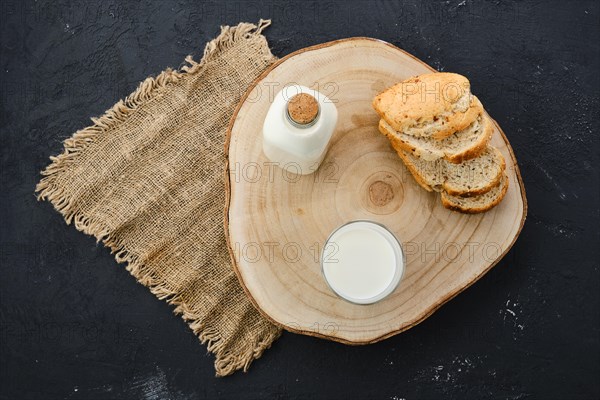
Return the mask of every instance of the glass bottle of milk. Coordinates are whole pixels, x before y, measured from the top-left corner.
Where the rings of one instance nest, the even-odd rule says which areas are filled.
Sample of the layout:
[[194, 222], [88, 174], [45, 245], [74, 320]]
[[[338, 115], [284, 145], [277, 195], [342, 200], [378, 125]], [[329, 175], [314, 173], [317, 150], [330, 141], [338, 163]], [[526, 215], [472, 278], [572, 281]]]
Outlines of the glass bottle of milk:
[[287, 171], [304, 175], [313, 173], [317, 170], [325, 155], [337, 122], [338, 112], [333, 102], [324, 95], [316, 90], [300, 85], [290, 85], [283, 88], [275, 97], [269, 109], [263, 125], [263, 151], [269, 160]]

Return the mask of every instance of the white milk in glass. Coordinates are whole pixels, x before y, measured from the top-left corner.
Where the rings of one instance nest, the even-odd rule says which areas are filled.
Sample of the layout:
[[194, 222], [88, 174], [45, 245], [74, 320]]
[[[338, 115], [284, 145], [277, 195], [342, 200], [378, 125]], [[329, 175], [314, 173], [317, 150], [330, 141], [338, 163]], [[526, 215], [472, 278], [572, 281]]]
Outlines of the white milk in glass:
[[342, 226], [332, 233], [324, 247], [322, 257], [322, 267], [325, 278], [332, 290], [341, 297], [349, 301], [360, 304], [371, 304], [384, 298], [396, 289], [404, 271], [404, 257], [400, 244], [393, 234], [381, 225], [366, 221], [356, 221]]

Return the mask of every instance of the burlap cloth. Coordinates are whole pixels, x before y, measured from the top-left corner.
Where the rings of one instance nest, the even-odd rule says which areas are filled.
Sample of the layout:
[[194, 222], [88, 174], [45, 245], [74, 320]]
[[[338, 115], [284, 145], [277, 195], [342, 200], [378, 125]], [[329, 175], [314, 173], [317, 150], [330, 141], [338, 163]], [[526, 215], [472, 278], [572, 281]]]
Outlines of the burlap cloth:
[[102, 116], [92, 120], [94, 124], [79, 131], [64, 142], [64, 152], [52, 159], [36, 189], [39, 198], [49, 200], [69, 224], [73, 222], [77, 229], [94, 236], [110, 248], [118, 262], [124, 262], [128, 271], [159, 298], [175, 306], [174, 312], [182, 317], [215, 357], [216, 374], [221, 377], [242, 368], [246, 371], [252, 361], [261, 356], [282, 331], [259, 314], [245, 295], [232, 269], [223, 226], [225, 193], [224, 188], [224, 145], [227, 125], [240, 98], [254, 79], [275, 60], [261, 31], [271, 23], [262, 19], [258, 25], [242, 23], [235, 27], [223, 27], [219, 36], [207, 44], [200, 63], [187, 56], [185, 66], [178, 71], [167, 69], [154, 78], [149, 77], [127, 98], [118, 102]]

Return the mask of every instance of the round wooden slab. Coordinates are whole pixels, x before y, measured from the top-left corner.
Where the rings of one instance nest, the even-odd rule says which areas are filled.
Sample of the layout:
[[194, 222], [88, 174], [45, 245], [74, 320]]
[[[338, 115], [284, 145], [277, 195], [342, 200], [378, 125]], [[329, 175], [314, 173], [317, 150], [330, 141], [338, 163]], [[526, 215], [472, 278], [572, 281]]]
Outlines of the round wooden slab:
[[[289, 331], [322, 337], [350, 344], [372, 343], [405, 330], [424, 320], [443, 304], [476, 281], [501, 259], [514, 243], [524, 223], [526, 212], [525, 192], [514, 155], [506, 138], [496, 124], [492, 142], [505, 156], [510, 183], [508, 192], [501, 204], [487, 213], [476, 215], [466, 215], [444, 209], [437, 193], [429, 193], [419, 187], [385, 138], [377, 132], [378, 117], [371, 106], [372, 98], [387, 87], [411, 76], [434, 71], [429, 66], [391, 44], [368, 38], [351, 38], [310, 47], [288, 55], [263, 73], [244, 96], [229, 126], [227, 148], [229, 157], [226, 175], [228, 194], [225, 222], [234, 268], [245, 291], [259, 310], [270, 319]], [[405, 274], [397, 289], [383, 301], [370, 305], [353, 304], [336, 296], [322, 277], [319, 259], [323, 244], [333, 230], [346, 222], [358, 219], [371, 220], [385, 225], [402, 242], [407, 261]], [[295, 175], [293, 165], [275, 166], [262, 154], [262, 124], [274, 95], [287, 84], [298, 84], [317, 89], [334, 101], [339, 113], [338, 123], [328, 152], [318, 171], [311, 175]]]

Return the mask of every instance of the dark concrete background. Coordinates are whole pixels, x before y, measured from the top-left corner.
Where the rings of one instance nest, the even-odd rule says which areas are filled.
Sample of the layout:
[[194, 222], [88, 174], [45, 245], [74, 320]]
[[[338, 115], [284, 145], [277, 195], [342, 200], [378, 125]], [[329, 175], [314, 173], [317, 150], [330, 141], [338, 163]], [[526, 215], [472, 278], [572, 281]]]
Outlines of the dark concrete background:
[[[304, 1], [296, 3], [221, 1], [202, 3], [189, 0], [151, 2], [107, 0], [83, 1], [1, 0], [1, 141], [0, 240], [1, 399], [185, 399], [208, 398], [245, 399], [268, 398], [455, 399], [590, 399], [599, 397], [599, 198], [599, 7], [596, 1], [418, 1]], [[61, 151], [61, 142], [135, 88], [140, 80], [169, 66], [178, 67], [188, 52], [200, 57], [206, 41], [217, 35], [219, 25], [262, 19], [274, 19], [266, 34], [275, 54], [281, 56], [308, 45], [351, 36], [371, 36], [394, 43], [438, 69], [468, 75], [475, 91], [510, 139], [521, 167], [529, 202], [529, 217], [515, 247], [490, 273], [417, 327], [372, 346], [352, 347], [286, 332], [248, 372], [221, 379], [214, 378], [213, 359], [184, 323], [116, 263], [108, 251], [87, 236], [66, 225], [49, 204], [35, 202], [34, 187], [50, 156]]]

